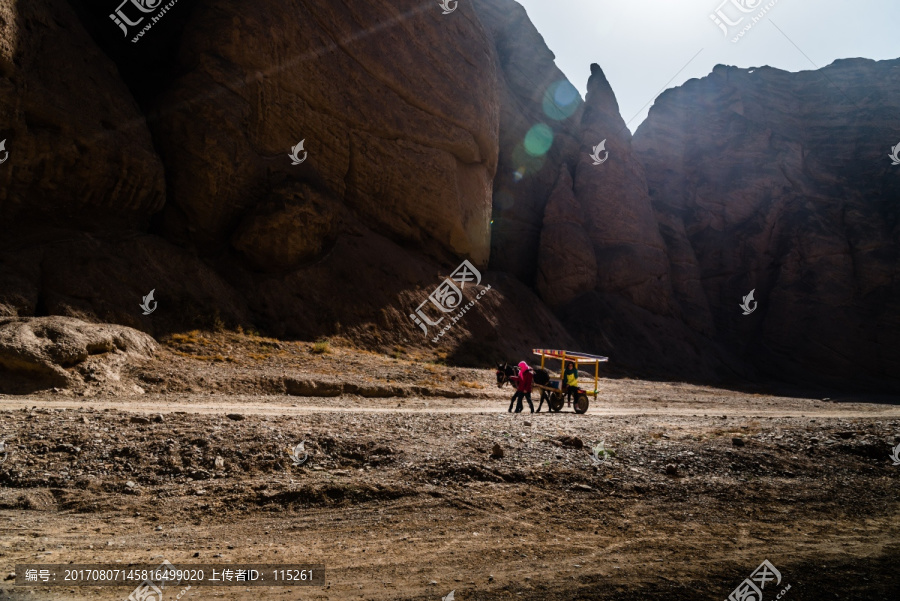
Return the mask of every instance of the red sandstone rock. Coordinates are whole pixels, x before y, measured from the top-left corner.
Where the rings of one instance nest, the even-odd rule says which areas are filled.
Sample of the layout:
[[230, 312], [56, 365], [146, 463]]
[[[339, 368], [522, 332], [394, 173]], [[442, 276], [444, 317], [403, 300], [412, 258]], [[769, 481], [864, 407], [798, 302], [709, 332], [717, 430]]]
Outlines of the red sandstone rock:
[[162, 207], [165, 197], [163, 166], [155, 152], [143, 114], [119, 76], [112, 61], [100, 51], [64, 0], [0, 0], [0, 140], [4, 140], [8, 158], [0, 167], [0, 228], [26, 221], [69, 226], [76, 224], [94, 229], [104, 223], [117, 228], [145, 223], [148, 216]]
[[[822, 377], [831, 381], [895, 379], [900, 370], [900, 260], [900, 232], [894, 208], [900, 195], [900, 173], [887, 156], [890, 147], [900, 142], [900, 60], [878, 62], [858, 59], [839, 61], [819, 71], [790, 73], [767, 67], [750, 70], [719, 66], [708, 76], [662, 94], [635, 136], [635, 148], [646, 166], [651, 194], [661, 222], [669, 224], [669, 255], [682, 263], [675, 288], [682, 307], [703, 312], [706, 303], [716, 326], [716, 338], [774, 374], [796, 378]], [[754, 288], [758, 309], [746, 317], [737, 305]]]

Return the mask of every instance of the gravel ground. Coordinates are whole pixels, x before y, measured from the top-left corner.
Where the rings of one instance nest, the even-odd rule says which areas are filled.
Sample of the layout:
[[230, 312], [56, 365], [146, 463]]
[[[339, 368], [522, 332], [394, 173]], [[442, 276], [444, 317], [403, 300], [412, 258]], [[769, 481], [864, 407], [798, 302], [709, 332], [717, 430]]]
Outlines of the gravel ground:
[[[497, 390], [491, 370], [465, 370], [343, 349], [320, 355], [298, 353], [305, 363], [248, 362], [239, 378], [229, 380], [229, 362], [216, 366], [195, 357], [166, 357], [134, 373], [136, 378], [178, 369], [178, 387], [151, 383], [145, 394], [127, 398], [60, 391], [22, 397], [0, 397], [0, 437], [8, 452], [0, 468], [0, 597], [16, 599], [127, 599], [130, 588], [24, 588], [3, 579], [19, 563], [256, 563], [325, 563], [324, 587], [264, 587], [251, 593], [263, 599], [442, 599], [453, 589], [456, 599], [723, 600], [767, 558], [781, 573], [782, 583], [765, 587], [765, 601], [790, 586], [782, 599], [850, 599], [884, 601], [900, 598], [900, 466], [893, 465], [889, 454], [900, 441], [900, 407], [878, 398], [783, 396], [663, 382], [603, 380], [600, 397], [586, 414], [507, 414], [509, 389]], [[314, 380], [317, 372], [356, 375], [357, 382], [386, 364], [396, 371], [389, 383], [415, 387], [426, 372], [433, 386], [472, 391], [466, 398], [421, 396], [410, 390], [391, 398], [293, 396], [248, 387], [260, 375]], [[192, 587], [180, 599], [245, 599], [246, 588]], [[309, 460], [297, 467], [290, 453], [302, 440]], [[222, 384], [202, 391], [201, 377]]]

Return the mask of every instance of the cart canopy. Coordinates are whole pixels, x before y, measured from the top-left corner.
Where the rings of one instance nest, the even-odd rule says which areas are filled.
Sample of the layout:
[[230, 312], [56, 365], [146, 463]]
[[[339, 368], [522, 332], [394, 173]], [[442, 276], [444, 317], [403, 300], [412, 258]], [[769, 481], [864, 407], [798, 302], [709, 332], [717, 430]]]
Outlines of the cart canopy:
[[564, 350], [540, 349], [533, 349], [533, 353], [538, 356], [569, 360], [570, 359], [576, 361], [580, 364], [598, 364], [601, 362], [608, 362], [608, 357]]

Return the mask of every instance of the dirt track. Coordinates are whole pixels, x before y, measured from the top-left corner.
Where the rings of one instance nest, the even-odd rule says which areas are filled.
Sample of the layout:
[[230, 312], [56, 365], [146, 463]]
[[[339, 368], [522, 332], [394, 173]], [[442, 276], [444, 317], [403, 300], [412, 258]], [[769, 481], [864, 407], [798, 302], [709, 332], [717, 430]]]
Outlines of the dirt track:
[[[723, 600], [766, 558], [784, 577], [779, 589], [765, 588], [766, 601], [791, 584], [783, 599], [896, 599], [900, 590], [900, 466], [891, 466], [890, 448], [900, 442], [900, 406], [857, 398], [818, 399], [754, 394], [687, 385], [629, 380], [603, 380], [600, 399], [587, 414], [506, 414], [509, 392], [492, 386], [493, 372], [442, 368], [435, 378], [467, 378], [478, 398], [316, 398], [229, 392], [156, 392], [130, 398], [72, 396], [67, 393], [0, 398], [0, 436], [11, 452], [0, 468], [0, 575], [12, 572], [17, 562], [76, 563], [257, 563], [310, 562], [327, 564], [327, 586], [307, 588], [191, 588], [181, 599], [440, 599], [454, 589], [456, 599], [612, 599]], [[0, 576], [0, 596], [27, 599], [127, 599], [130, 588], [14, 588]], [[310, 462], [294, 467], [287, 450], [305, 439]], [[593, 462], [590, 448], [601, 442], [615, 454]], [[503, 450], [503, 458], [491, 458], [495, 443]], [[403, 362], [387, 361], [402, 372]]]

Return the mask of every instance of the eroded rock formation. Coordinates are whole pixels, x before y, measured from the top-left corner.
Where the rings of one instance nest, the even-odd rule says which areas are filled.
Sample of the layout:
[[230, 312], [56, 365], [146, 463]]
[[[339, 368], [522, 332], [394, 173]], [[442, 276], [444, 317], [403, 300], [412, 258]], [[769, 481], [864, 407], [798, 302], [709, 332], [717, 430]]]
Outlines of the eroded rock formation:
[[[193, 240], [213, 245], [233, 238], [237, 248], [259, 265], [282, 271], [316, 255], [336, 234], [335, 212], [351, 212], [376, 231], [405, 244], [412, 243], [439, 256], [463, 256], [485, 266], [488, 259], [491, 185], [497, 165], [499, 115], [496, 80], [489, 40], [472, 9], [462, 6], [449, 19], [415, 1], [354, 4], [296, 0], [263, 0], [248, 11], [246, 2], [199, 2], [182, 36], [177, 69], [181, 74], [161, 100], [154, 131], [166, 162], [179, 167], [172, 171], [170, 208], [183, 218]], [[302, 139], [308, 155], [302, 165], [294, 165], [287, 154]], [[273, 253], [268, 235], [287, 237], [289, 249]]]
[[[828, 381], [896, 379], [900, 364], [900, 222], [896, 206], [900, 197], [900, 172], [886, 155], [900, 138], [900, 60], [878, 62], [860, 59], [839, 61], [819, 71], [790, 73], [767, 67], [750, 70], [719, 66], [708, 76], [662, 94], [635, 136], [635, 148], [646, 166], [653, 204], [666, 239], [678, 298], [695, 318], [713, 324], [714, 337], [735, 349], [749, 361], [779, 375], [816, 377]], [[738, 307], [743, 297], [754, 289], [759, 308], [747, 317]]]
[[[515, 0], [476, 0], [445, 16], [436, 4], [382, 0], [353, 4], [314, 0], [184, 1], [136, 43], [121, 39], [105, 8], [91, 9], [81, 0], [0, 1], [0, 120], [10, 160], [0, 165], [0, 316], [66, 315], [130, 325], [156, 334], [181, 328], [249, 324], [283, 337], [343, 334], [367, 346], [426, 345], [431, 338], [408, 317], [465, 257], [478, 266], [493, 287], [475, 310], [440, 339], [450, 360], [487, 362], [528, 352], [534, 346], [575, 346], [614, 357], [618, 365], [702, 378], [753, 376], [756, 367], [778, 377], [829, 376], [889, 388], [900, 370], [898, 284], [898, 172], [884, 155], [900, 138], [900, 66], [897, 61], [840, 61], [822, 71], [791, 74], [765, 68], [751, 71], [719, 67], [709, 76], [663, 94], [632, 140], [601, 68], [594, 64], [585, 101], [555, 66], [553, 55]], [[149, 289], [157, 289], [160, 311], [143, 316], [137, 305]], [[743, 316], [737, 304], [754, 288], [759, 310]], [[589, 154], [604, 138], [608, 159], [596, 166]], [[296, 165], [287, 154], [303, 139], [303, 160]]]
[[583, 104], [580, 94], [556, 66], [553, 55], [521, 6], [513, 0], [479, 0], [473, 4], [494, 45], [499, 76], [500, 125], [499, 164], [493, 184], [493, 223], [491, 235], [491, 268], [513, 274], [528, 285], [535, 284], [543, 217], [549, 196], [556, 186], [561, 164], [574, 168], [579, 148], [578, 126]]
[[77, 224], [88, 229], [103, 224], [113, 227], [128, 227], [145, 222], [150, 215], [162, 208], [166, 196], [162, 162], [155, 152], [145, 118], [112, 61], [97, 48], [65, 0], [40, 0], [32, 2], [0, 1], [0, 138], [9, 154], [0, 168], [0, 224], [28, 221], [38, 222], [41, 226]]
[[[581, 121], [582, 150], [579, 154], [574, 188], [585, 218], [585, 226], [593, 244], [600, 268], [598, 291], [623, 295], [636, 305], [662, 315], [669, 314], [669, 268], [664, 244], [659, 232], [650, 202], [643, 165], [634, 155], [631, 146], [631, 134], [620, 114], [615, 96], [600, 67], [595, 64], [591, 68], [586, 105]], [[592, 149], [605, 140], [606, 153], [599, 158], [607, 160], [598, 165], [590, 156]]]

